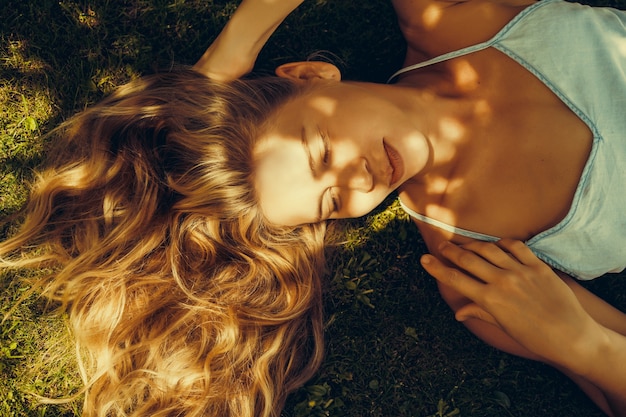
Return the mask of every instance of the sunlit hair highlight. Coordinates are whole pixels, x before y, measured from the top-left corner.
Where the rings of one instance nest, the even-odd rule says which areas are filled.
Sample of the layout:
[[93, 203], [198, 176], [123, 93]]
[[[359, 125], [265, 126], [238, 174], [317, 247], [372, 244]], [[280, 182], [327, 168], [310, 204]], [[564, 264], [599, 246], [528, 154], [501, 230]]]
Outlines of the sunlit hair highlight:
[[301, 90], [292, 81], [274, 78], [216, 83], [190, 70], [183, 69], [133, 80], [102, 101], [69, 120], [54, 132], [56, 146], [45, 169], [38, 175], [25, 210], [22, 228], [15, 236], [0, 244], [0, 259], [4, 268], [20, 267], [47, 268], [53, 272], [31, 283], [36, 289], [68, 311], [77, 346], [90, 354], [83, 362], [85, 386], [84, 416], [178, 416], [263, 417], [278, 416], [287, 394], [308, 380], [320, 364], [323, 348], [320, 284], [323, 261], [324, 224], [282, 229], [267, 223], [259, 210], [253, 186], [252, 147], [270, 113]]

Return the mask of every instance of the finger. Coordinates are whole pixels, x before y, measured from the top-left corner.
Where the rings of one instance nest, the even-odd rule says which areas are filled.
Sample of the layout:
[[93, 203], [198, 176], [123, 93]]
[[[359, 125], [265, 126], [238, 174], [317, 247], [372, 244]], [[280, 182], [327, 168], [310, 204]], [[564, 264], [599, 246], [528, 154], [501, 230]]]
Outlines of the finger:
[[521, 263], [529, 266], [534, 264], [543, 263], [532, 251], [529, 247], [522, 242], [517, 240], [509, 239], [502, 239], [497, 242], [498, 246], [502, 248], [508, 252], [514, 257]]
[[498, 323], [494, 317], [488, 312], [476, 304], [474, 303], [469, 303], [456, 311], [455, 315], [455, 319], [460, 322], [463, 322], [469, 319], [477, 319], [491, 324], [495, 326], [500, 327]]
[[501, 247], [495, 242], [489, 242], [475, 241], [459, 246], [464, 249], [469, 250], [479, 255], [492, 264], [502, 269], [512, 269], [519, 264], [518, 260], [511, 255], [507, 250]]
[[455, 268], [447, 266], [435, 257], [427, 254], [422, 256], [421, 261], [422, 265], [428, 273], [434, 277], [437, 281], [455, 290], [469, 299], [475, 300], [480, 297], [484, 287], [484, 284], [467, 275]]
[[[456, 266], [474, 276], [486, 282], [491, 282], [499, 276], [502, 272], [501, 267], [492, 263], [491, 261], [478, 254], [475, 251], [480, 245], [474, 245], [474, 249], [462, 247], [456, 245], [449, 242], [444, 242], [439, 248], [440, 254]], [[498, 263], [503, 264], [502, 259]], [[488, 245], [494, 247], [493, 243]], [[502, 251], [496, 247], [497, 251]], [[490, 256], [486, 254], [485, 256]]]

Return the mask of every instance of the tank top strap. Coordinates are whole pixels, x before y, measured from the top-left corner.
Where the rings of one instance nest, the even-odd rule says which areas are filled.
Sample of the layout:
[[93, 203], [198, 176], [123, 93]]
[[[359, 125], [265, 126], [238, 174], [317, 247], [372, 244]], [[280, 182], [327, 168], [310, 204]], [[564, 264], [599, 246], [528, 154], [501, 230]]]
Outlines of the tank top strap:
[[404, 211], [412, 217], [422, 222], [452, 233], [458, 235], [481, 241], [490, 242], [495, 242], [501, 239], [500, 238], [493, 236], [464, 229], [453, 226], [421, 214], [409, 208], [403, 203], [401, 199], [398, 199], [400, 204]]
[[476, 52], [487, 48], [493, 44], [496, 41], [492, 39], [487, 41], [464, 48], [446, 53], [422, 62], [402, 68], [394, 73], [387, 81], [388, 84], [393, 81], [398, 76], [411, 71], [429, 66]]
[[506, 34], [529, 14], [537, 8], [541, 7], [547, 4], [558, 0], [542, 0], [527, 7], [519, 13], [489, 40], [440, 55], [419, 63], [402, 68], [394, 73], [387, 81], [387, 83], [392, 82], [398, 76], [411, 71], [453, 59], [486, 49], [497, 43], [502, 39], [506, 37]]

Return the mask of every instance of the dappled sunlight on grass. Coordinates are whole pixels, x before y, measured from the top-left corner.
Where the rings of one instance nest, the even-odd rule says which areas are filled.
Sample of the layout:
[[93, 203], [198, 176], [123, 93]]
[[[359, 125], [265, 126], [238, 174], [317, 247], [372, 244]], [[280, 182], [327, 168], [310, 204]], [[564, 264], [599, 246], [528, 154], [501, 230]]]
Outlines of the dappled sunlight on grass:
[[22, 73], [27, 74], [31, 73], [42, 74], [48, 67], [43, 60], [27, 55], [27, 41], [23, 40], [10, 40], [0, 39], [0, 59], [1, 67], [16, 70]]
[[0, 161], [15, 157], [32, 157], [38, 155], [42, 150], [42, 143], [40, 135], [40, 126], [45, 125], [54, 115], [54, 105], [51, 100], [49, 92], [43, 89], [26, 88], [17, 84], [0, 82]]
[[370, 217], [369, 222], [369, 227], [372, 231], [379, 232], [388, 227], [391, 222], [398, 220], [406, 222], [410, 219], [408, 216], [401, 208], [398, 200], [395, 197], [393, 201], [385, 210], [374, 214]]
[[[43, 411], [48, 407], [40, 405], [43, 399], [62, 398], [80, 390], [80, 380], [74, 355], [75, 349], [64, 317], [52, 316], [42, 312], [46, 306], [34, 296], [30, 296], [13, 310], [11, 316], [4, 321], [0, 321], [0, 372], [11, 372], [12, 380], [0, 380], [0, 416], [28, 415], [38, 408], [38, 415], [43, 415]], [[0, 318], [4, 317], [10, 307], [15, 305], [16, 299], [26, 290], [26, 286], [21, 286], [3, 273], [0, 277]], [[79, 401], [55, 406], [58, 414], [79, 415]]]
[[81, 5], [75, 2], [63, 1], [59, 2], [59, 4], [74, 21], [76, 24], [92, 29], [100, 24], [100, 20], [95, 11], [91, 5]]
[[[77, 394], [81, 387], [81, 380], [75, 355], [75, 346], [65, 317], [45, 316], [40, 319], [45, 323], [45, 331], [40, 331], [37, 339], [28, 341], [31, 345], [27, 347], [34, 350], [23, 360], [22, 372], [19, 378], [19, 382], [29, 394], [33, 402], [62, 404], [61, 408], [76, 410], [78, 404], [72, 404], [71, 396]], [[40, 327], [41, 323], [25, 323], [24, 331], [35, 326]], [[74, 399], [74, 403], [80, 403], [79, 400]]]
[[11, 55], [2, 59], [2, 69], [8, 68], [17, 69], [23, 74], [31, 74], [22, 78], [0, 79], [0, 214], [14, 211], [22, 205], [25, 199], [26, 187], [24, 182], [30, 175], [30, 171], [41, 159], [44, 148], [44, 141], [42, 137], [42, 126], [46, 125], [56, 117], [56, 107], [47, 88], [33, 80], [33, 73], [38, 75], [46, 65], [38, 61], [25, 59], [14, 47]]
[[99, 91], [105, 94], [109, 94], [117, 88], [136, 78], [140, 77], [140, 74], [130, 66], [125, 66], [121, 68], [109, 68], [96, 70], [95, 74], [91, 77], [89, 87], [93, 91]]
[[[382, 232], [388, 229], [392, 223], [399, 222], [404, 224], [408, 227], [413, 227], [407, 214], [401, 208], [395, 194], [390, 197], [374, 212], [360, 219], [349, 221], [342, 220], [338, 222], [344, 225], [342, 238], [340, 240], [345, 247], [351, 250], [355, 249], [364, 244], [370, 239], [375, 238], [377, 234]], [[401, 236], [405, 233], [401, 232]]]
[[[601, 416], [568, 380], [546, 367], [498, 352], [471, 336], [455, 318], [438, 294], [435, 281], [424, 272], [418, 260], [426, 250], [422, 238], [393, 195], [368, 217], [337, 223], [342, 243], [330, 249], [325, 281], [324, 303], [327, 350], [325, 362], [315, 377], [289, 398], [283, 417], [332, 416], [358, 417], [443, 416], [458, 408], [464, 416], [542, 415]], [[19, 209], [25, 198], [31, 171], [39, 165], [45, 145], [43, 136], [64, 119], [141, 74], [170, 69], [175, 63], [192, 65], [234, 10], [238, 1], [174, 0], [91, 1], [67, 0], [27, 0], [0, 5], [0, 14], [5, 20], [0, 37], [0, 217]], [[390, 3], [377, 0], [347, 1], [318, 0], [302, 4], [299, 12], [289, 17], [264, 50], [257, 68], [270, 74], [278, 64], [303, 59], [316, 51], [327, 50], [345, 64], [346, 79], [383, 80], [399, 65], [404, 51]], [[35, 396], [63, 397], [77, 392], [80, 380], [65, 318], [47, 315], [43, 301], [29, 298], [0, 327], [0, 417], [80, 416], [80, 402], [64, 405], [37, 405]], [[11, 272], [0, 276], [0, 316], [7, 312], [27, 287]], [[588, 284], [617, 305], [624, 307], [624, 276]], [[456, 82], [472, 88], [477, 77], [470, 66]], [[464, 136], [455, 119], [440, 127], [452, 136]], [[492, 118], [492, 109], [485, 103], [476, 103], [475, 116]], [[434, 9], [425, 15], [432, 25], [439, 23], [440, 14]], [[626, 55], [626, 40], [620, 46]]]

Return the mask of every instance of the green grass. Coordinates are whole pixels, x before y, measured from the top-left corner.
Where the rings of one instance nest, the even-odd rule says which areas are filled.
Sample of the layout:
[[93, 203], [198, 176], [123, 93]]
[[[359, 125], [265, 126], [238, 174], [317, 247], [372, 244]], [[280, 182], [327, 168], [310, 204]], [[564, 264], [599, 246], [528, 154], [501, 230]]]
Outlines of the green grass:
[[[425, 247], [414, 227], [390, 199], [376, 214], [352, 222], [346, 236], [348, 243], [332, 255], [326, 286], [327, 354], [324, 365], [314, 379], [290, 398], [284, 413], [285, 417], [320, 416], [514, 416], [518, 417], [557, 416], [592, 417], [601, 415], [569, 380], [547, 366], [513, 357], [486, 346], [458, 324], [439, 297], [433, 279], [427, 276], [417, 262]], [[153, 0], [85, 1], [29, 0], [1, 3], [0, 20], [0, 216], [10, 215], [23, 203], [32, 168], [40, 164], [45, 147], [44, 134], [61, 121], [129, 79], [177, 63], [192, 64], [217, 33], [235, 7], [234, 1], [180, 0]], [[278, 31], [260, 57], [257, 72], [271, 72], [276, 65], [320, 52], [339, 63], [346, 78], [381, 81], [400, 65], [404, 49], [389, 2], [378, 0], [308, 0]], [[38, 405], [36, 395], [61, 396], [77, 392], [79, 381], [63, 317], [50, 317], [42, 301], [29, 297], [0, 327], [0, 416], [78, 416], [81, 402], [63, 405]], [[626, 310], [626, 282], [623, 275], [595, 281], [588, 286], [621, 309]], [[4, 314], [26, 290], [12, 274], [0, 275], [0, 315]], [[626, 9], [626, 0], [610, 0], [603, 3]]]

